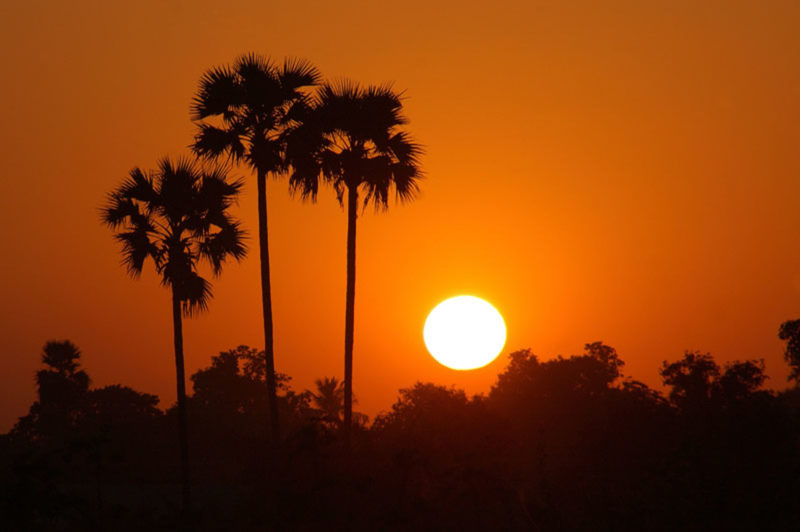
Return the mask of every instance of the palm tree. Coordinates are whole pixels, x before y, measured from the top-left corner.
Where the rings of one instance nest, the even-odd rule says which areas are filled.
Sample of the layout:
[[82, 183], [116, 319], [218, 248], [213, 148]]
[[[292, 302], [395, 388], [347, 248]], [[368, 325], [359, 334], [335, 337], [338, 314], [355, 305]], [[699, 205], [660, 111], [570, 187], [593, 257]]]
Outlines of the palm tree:
[[134, 168], [127, 179], [109, 195], [107, 203], [102, 212], [103, 221], [115, 231], [115, 238], [122, 243], [123, 264], [134, 278], [140, 276], [147, 258], [152, 259], [163, 285], [171, 289], [180, 443], [183, 508], [188, 510], [190, 499], [185, 380], [182, 326], [182, 316], [188, 317], [205, 310], [212, 295], [211, 284], [197, 273], [198, 261], [208, 261], [215, 275], [219, 275], [226, 259], [232, 257], [238, 261], [245, 256], [244, 235], [239, 223], [228, 213], [228, 209], [236, 199], [242, 185], [240, 180], [229, 182], [224, 171], [219, 168], [208, 170], [199, 168], [193, 163], [184, 160], [173, 163], [166, 157], [160, 161], [158, 170], [149, 172]]
[[[340, 381], [335, 377], [327, 377], [315, 380], [316, 392], [309, 392], [311, 400], [314, 406], [322, 415], [322, 421], [329, 427], [341, 429], [343, 423], [342, 418], [344, 398], [344, 383]], [[365, 414], [353, 411], [352, 414], [352, 420], [354, 425], [360, 427], [365, 427], [369, 421], [369, 417]], [[354, 393], [351, 401], [354, 405], [359, 403]]]
[[276, 376], [274, 362], [273, 333], [267, 221], [266, 179], [268, 174], [277, 175], [285, 171], [283, 131], [303, 117], [307, 99], [304, 88], [316, 85], [320, 77], [318, 71], [311, 64], [298, 60], [286, 60], [281, 67], [255, 54], [248, 54], [237, 59], [232, 67], [225, 66], [210, 69], [202, 77], [192, 108], [192, 118], [199, 123], [192, 150], [199, 156], [214, 159], [224, 154], [236, 162], [243, 161], [254, 170], [257, 178], [258, 228], [261, 272], [261, 289], [270, 434], [274, 443], [279, 437], [279, 427]]
[[75, 425], [89, 389], [90, 379], [88, 375], [80, 366], [81, 351], [70, 340], [64, 341], [49, 341], [45, 344], [42, 355], [42, 362], [48, 368], [37, 371], [36, 378], [38, 400], [33, 403], [28, 414], [22, 417], [13, 429], [14, 433], [23, 435], [32, 441], [36, 440], [51, 445], [63, 446], [75, 429]]
[[378, 209], [387, 209], [390, 192], [393, 188], [398, 201], [407, 201], [415, 198], [421, 173], [418, 159], [422, 149], [400, 128], [408, 122], [402, 113], [401, 97], [388, 86], [370, 86], [362, 88], [352, 82], [344, 82], [334, 85], [326, 84], [321, 87], [311, 109], [303, 123], [287, 131], [287, 160], [292, 168], [290, 187], [305, 197], [315, 199], [321, 178], [333, 185], [341, 205], [347, 195], [347, 274], [345, 328], [344, 427], [345, 445], [349, 445], [353, 411], [352, 376], [354, 323], [356, 224], [359, 201], [362, 197], [364, 209], [370, 202]]
[[322, 413], [324, 421], [329, 425], [337, 427], [341, 427], [344, 394], [343, 383], [339, 381], [336, 377], [326, 378], [315, 380], [316, 392], [310, 392], [312, 402], [316, 408]]

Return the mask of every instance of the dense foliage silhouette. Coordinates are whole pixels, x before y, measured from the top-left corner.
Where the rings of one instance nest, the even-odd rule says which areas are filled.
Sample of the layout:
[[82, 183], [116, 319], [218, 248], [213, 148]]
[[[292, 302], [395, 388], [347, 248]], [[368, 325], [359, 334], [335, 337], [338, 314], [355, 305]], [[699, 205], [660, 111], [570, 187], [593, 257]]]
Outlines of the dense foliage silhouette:
[[800, 319], [785, 321], [779, 328], [779, 339], [786, 341], [785, 358], [791, 369], [791, 373], [789, 378], [800, 384]]
[[[513, 352], [489, 393], [470, 397], [460, 389], [422, 382], [401, 390], [396, 402], [372, 422], [356, 426], [351, 439], [355, 453], [345, 452], [339, 428], [343, 391], [338, 379], [320, 379], [313, 390], [294, 391], [288, 376], [277, 374], [278, 401], [285, 431], [280, 445], [263, 452], [270, 435], [262, 421], [267, 411], [264, 353], [244, 345], [219, 354], [190, 377], [194, 390], [185, 403], [193, 421], [188, 434], [193, 454], [194, 504], [190, 527], [196, 530], [686, 530], [795, 530], [800, 524], [800, 510], [795, 502], [800, 468], [800, 404], [797, 387], [779, 393], [764, 388], [764, 367], [761, 361], [732, 362], [721, 368], [710, 355], [691, 352], [661, 366], [666, 395], [624, 375], [622, 359], [612, 347], [595, 341], [580, 355], [542, 360], [529, 350]], [[174, 428], [177, 406], [160, 411], [157, 397], [118, 385], [92, 389], [77, 348], [69, 342], [48, 342], [36, 382], [38, 399], [12, 430], [0, 438], [0, 481], [4, 521], [10, 530], [167, 530], [179, 528], [179, 504], [172, 487], [178, 476]]]

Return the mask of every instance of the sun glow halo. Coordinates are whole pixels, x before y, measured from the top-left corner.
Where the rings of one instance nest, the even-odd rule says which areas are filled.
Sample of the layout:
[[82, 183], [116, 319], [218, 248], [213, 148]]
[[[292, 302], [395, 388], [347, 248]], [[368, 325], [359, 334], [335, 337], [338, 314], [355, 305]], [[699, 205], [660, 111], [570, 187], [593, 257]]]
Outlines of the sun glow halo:
[[492, 362], [501, 352], [506, 340], [506, 328], [502, 316], [491, 304], [477, 297], [463, 295], [444, 300], [432, 310], [425, 323], [423, 333], [425, 345], [433, 357], [440, 363], [452, 369], [465, 370], [480, 368]]

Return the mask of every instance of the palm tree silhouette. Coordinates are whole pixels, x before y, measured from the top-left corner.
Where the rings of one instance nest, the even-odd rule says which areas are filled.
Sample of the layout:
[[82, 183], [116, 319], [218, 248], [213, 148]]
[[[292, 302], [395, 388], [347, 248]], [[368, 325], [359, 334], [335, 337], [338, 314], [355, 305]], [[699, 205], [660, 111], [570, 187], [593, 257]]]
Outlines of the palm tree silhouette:
[[327, 377], [315, 380], [316, 392], [311, 392], [311, 398], [313, 405], [323, 414], [323, 420], [329, 425], [337, 427], [341, 427], [344, 395], [343, 383], [339, 381], [336, 377]]
[[319, 90], [316, 101], [302, 123], [287, 132], [287, 160], [292, 168], [290, 187], [306, 198], [315, 199], [321, 178], [333, 185], [341, 205], [347, 195], [348, 230], [347, 235], [347, 272], [345, 336], [344, 418], [343, 423], [345, 444], [349, 445], [353, 411], [352, 377], [354, 322], [356, 225], [359, 197], [362, 193], [364, 209], [370, 202], [378, 209], [387, 209], [390, 190], [394, 189], [397, 200], [408, 201], [415, 198], [421, 173], [418, 160], [422, 148], [400, 127], [408, 123], [403, 114], [401, 97], [388, 86], [368, 86], [363, 88], [352, 82], [345, 81], [334, 85], [324, 84]]
[[[315, 380], [316, 392], [309, 392], [312, 404], [322, 415], [322, 420], [327, 426], [332, 428], [341, 429], [343, 421], [344, 383], [340, 381], [335, 377], [327, 377]], [[361, 427], [365, 427], [369, 420], [368, 415], [358, 412], [353, 411], [352, 418], [355, 425]], [[352, 404], [359, 404], [355, 394], [352, 395]]]
[[238, 58], [232, 67], [224, 66], [210, 69], [202, 77], [192, 107], [192, 116], [199, 124], [192, 149], [198, 156], [214, 159], [225, 153], [232, 161], [243, 161], [254, 170], [257, 178], [258, 224], [267, 388], [270, 433], [274, 443], [279, 437], [279, 426], [273, 342], [273, 331], [267, 221], [266, 178], [268, 174], [278, 175], [285, 170], [283, 133], [286, 127], [302, 119], [305, 113], [307, 96], [302, 89], [317, 84], [320, 77], [316, 68], [304, 61], [291, 59], [278, 66], [267, 59], [252, 53]]
[[158, 170], [147, 173], [135, 167], [127, 179], [109, 195], [107, 204], [102, 210], [103, 221], [115, 231], [115, 238], [122, 243], [123, 264], [134, 279], [140, 275], [148, 257], [152, 260], [164, 286], [171, 288], [181, 460], [182, 502], [184, 511], [190, 506], [189, 466], [182, 325], [182, 316], [188, 317], [205, 310], [212, 295], [211, 284], [197, 273], [198, 261], [208, 261], [215, 276], [219, 275], [226, 259], [232, 257], [238, 261], [245, 256], [244, 234], [239, 224], [227, 211], [237, 197], [243, 183], [238, 180], [229, 183], [225, 171], [219, 168], [208, 170], [199, 168], [193, 163], [183, 160], [174, 163], [165, 158], [160, 161]]

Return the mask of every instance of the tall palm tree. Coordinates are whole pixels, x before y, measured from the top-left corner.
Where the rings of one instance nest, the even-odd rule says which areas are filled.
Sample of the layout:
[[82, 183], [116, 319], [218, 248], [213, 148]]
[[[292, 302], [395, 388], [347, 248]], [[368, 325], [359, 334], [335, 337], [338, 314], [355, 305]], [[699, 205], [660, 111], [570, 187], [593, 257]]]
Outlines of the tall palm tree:
[[262, 57], [251, 53], [236, 60], [233, 65], [212, 68], [203, 75], [192, 108], [192, 118], [197, 121], [198, 129], [192, 148], [198, 156], [213, 159], [225, 154], [233, 161], [246, 163], [255, 172], [257, 180], [258, 228], [261, 272], [261, 288], [270, 435], [274, 443], [279, 437], [279, 428], [276, 375], [274, 362], [273, 329], [268, 241], [266, 179], [269, 174], [278, 175], [285, 170], [283, 131], [303, 118], [307, 99], [304, 89], [317, 84], [320, 77], [315, 67], [301, 60], [285, 60], [281, 67]]
[[292, 168], [290, 186], [304, 197], [315, 199], [321, 179], [333, 185], [341, 205], [347, 197], [347, 268], [345, 336], [344, 418], [343, 423], [345, 444], [349, 445], [353, 413], [352, 373], [353, 357], [356, 244], [356, 223], [360, 198], [364, 208], [371, 203], [378, 209], [387, 209], [390, 191], [394, 190], [398, 201], [408, 201], [415, 197], [421, 175], [419, 160], [421, 149], [401, 127], [408, 122], [403, 114], [401, 97], [388, 86], [362, 86], [346, 81], [335, 85], [325, 84], [318, 90], [317, 98], [302, 124], [287, 131], [287, 160]]
[[176, 368], [183, 507], [187, 510], [190, 504], [189, 467], [182, 320], [206, 309], [212, 295], [211, 284], [198, 273], [197, 268], [201, 260], [209, 262], [214, 275], [219, 275], [226, 259], [232, 257], [238, 261], [245, 256], [244, 234], [239, 223], [229, 214], [228, 209], [236, 199], [242, 186], [241, 181], [228, 181], [225, 172], [220, 168], [205, 170], [188, 161], [173, 162], [166, 158], [160, 161], [158, 170], [146, 172], [134, 167], [127, 179], [109, 195], [106, 206], [102, 210], [102, 220], [115, 231], [115, 238], [122, 243], [123, 264], [134, 278], [140, 275], [148, 257], [152, 260], [163, 285], [171, 289], [175, 360]]

